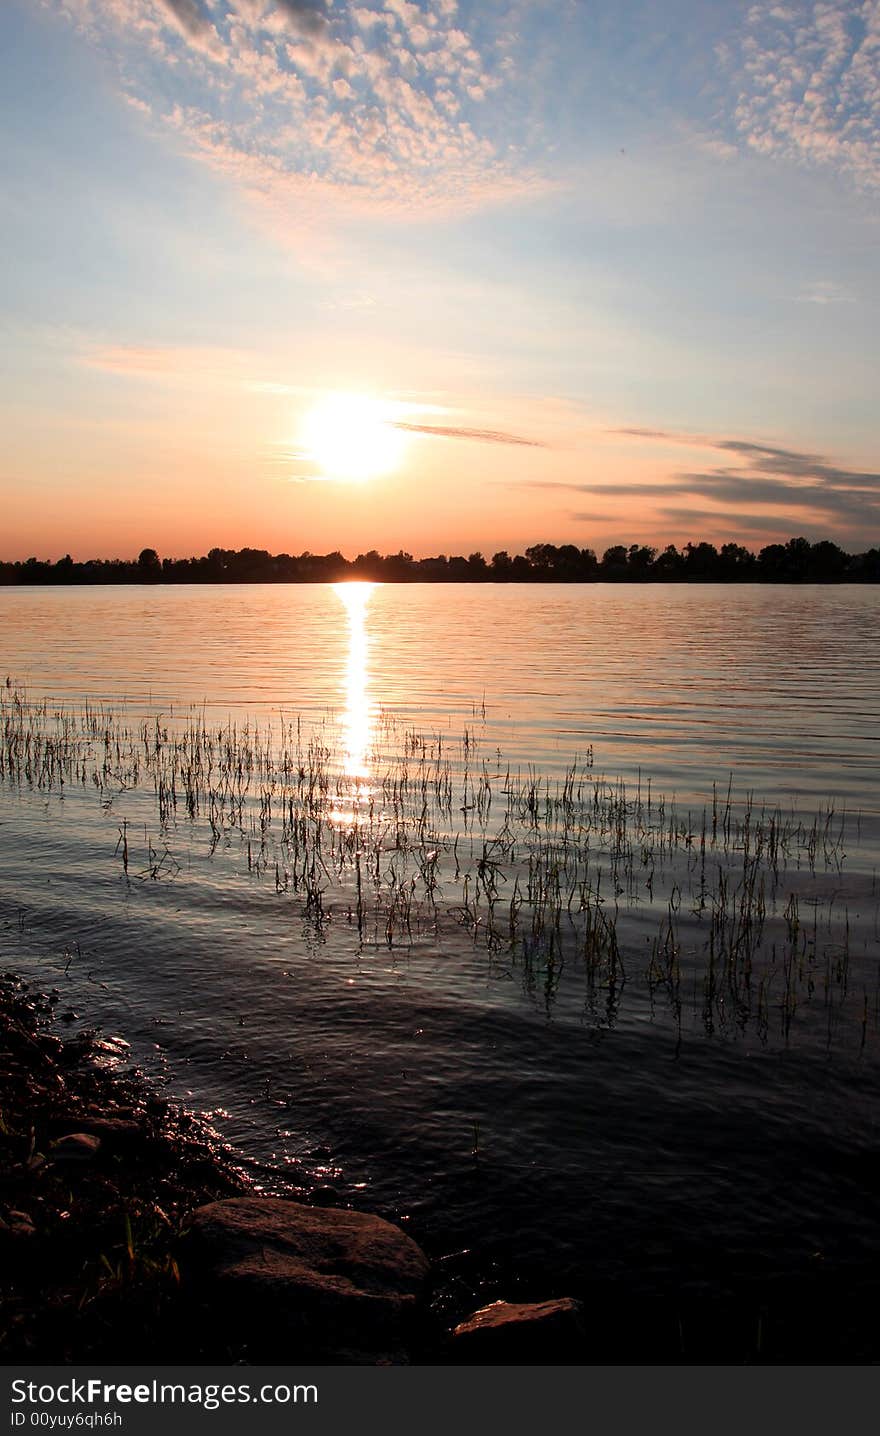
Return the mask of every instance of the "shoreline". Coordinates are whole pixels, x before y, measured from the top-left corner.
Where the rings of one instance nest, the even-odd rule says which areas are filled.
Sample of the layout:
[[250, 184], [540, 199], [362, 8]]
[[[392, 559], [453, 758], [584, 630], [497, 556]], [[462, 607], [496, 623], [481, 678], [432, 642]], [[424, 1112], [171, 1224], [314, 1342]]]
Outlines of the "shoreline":
[[107, 1046], [89, 1029], [65, 1039], [55, 1035], [57, 998], [34, 990], [13, 973], [0, 974], [0, 1151], [3, 1157], [0, 1181], [0, 1241], [2, 1248], [0, 1346], [4, 1359], [41, 1364], [133, 1360], [223, 1359], [221, 1353], [203, 1350], [187, 1325], [191, 1310], [177, 1254], [190, 1212], [201, 1203], [247, 1191], [248, 1179], [232, 1158], [193, 1117], [166, 1102], [139, 1073], [114, 1070], [101, 1060]]
[[[120, 1067], [118, 1040], [102, 1038], [100, 1029], [80, 1028], [63, 1037], [55, 1031], [78, 1016], [61, 1008], [61, 992], [39, 990], [12, 971], [0, 973], [0, 1358], [7, 1365], [114, 1363], [247, 1365], [306, 1357], [321, 1364], [442, 1364], [449, 1360], [448, 1298], [441, 1273], [402, 1229], [373, 1214], [330, 1205], [336, 1193], [318, 1184], [309, 1190], [292, 1182], [268, 1195], [257, 1178], [262, 1166], [235, 1153], [196, 1115], [165, 1099], [138, 1067]], [[273, 1309], [275, 1320], [253, 1316], [245, 1326], [237, 1319], [238, 1291], [224, 1291], [206, 1270], [195, 1228], [242, 1208], [264, 1257], [260, 1221], [291, 1213], [336, 1245], [334, 1226], [354, 1228], [351, 1250], [320, 1295], [317, 1343], [303, 1340], [296, 1303], [303, 1295], [284, 1273], [271, 1275], [258, 1300]], [[415, 1292], [403, 1292], [409, 1326], [403, 1335], [393, 1326], [388, 1357], [371, 1349], [375, 1309], [356, 1291], [355, 1318], [343, 1310], [344, 1339], [341, 1347], [323, 1314], [335, 1284], [358, 1285], [364, 1240], [387, 1242], [391, 1233], [390, 1271], [380, 1271], [378, 1296], [408, 1263], [416, 1267]], [[460, 1316], [478, 1304], [466, 1291], [457, 1303]], [[290, 1312], [296, 1340], [275, 1330]]]
[[[55, 1032], [74, 1016], [61, 1010], [60, 994], [40, 992], [9, 971], [0, 975], [0, 1350], [4, 1364], [250, 1364], [308, 1359], [320, 1364], [594, 1364], [878, 1364], [880, 1356], [876, 1311], [880, 1288], [880, 1239], [868, 1242], [857, 1266], [814, 1261], [809, 1275], [768, 1271], [760, 1282], [719, 1253], [720, 1270], [707, 1273], [702, 1293], [673, 1284], [645, 1302], [630, 1285], [639, 1253], [627, 1253], [633, 1269], [613, 1286], [584, 1279], [585, 1289], [563, 1295], [526, 1281], [513, 1265], [486, 1282], [475, 1250], [470, 1282], [435, 1253], [427, 1257], [406, 1232], [370, 1212], [328, 1206], [328, 1194], [292, 1186], [284, 1196], [267, 1196], [241, 1160], [198, 1118], [162, 1098], [139, 1070], [107, 1065], [114, 1046], [89, 1029], [61, 1038]], [[372, 1323], [358, 1313], [340, 1348], [325, 1320], [323, 1344], [302, 1345], [302, 1291], [277, 1264], [267, 1287], [243, 1295], [267, 1314], [256, 1326], [235, 1327], [241, 1289], [219, 1294], [199, 1265], [197, 1229], [205, 1213], [239, 1208], [262, 1259], [277, 1234], [271, 1224], [292, 1215], [325, 1230], [337, 1222], [392, 1236], [406, 1264], [415, 1252], [421, 1267], [416, 1286], [404, 1293], [408, 1314], [403, 1338], [392, 1333], [387, 1356], [357, 1342]], [[481, 1300], [514, 1313], [501, 1335], [472, 1322]], [[269, 1213], [268, 1238], [260, 1222]]]

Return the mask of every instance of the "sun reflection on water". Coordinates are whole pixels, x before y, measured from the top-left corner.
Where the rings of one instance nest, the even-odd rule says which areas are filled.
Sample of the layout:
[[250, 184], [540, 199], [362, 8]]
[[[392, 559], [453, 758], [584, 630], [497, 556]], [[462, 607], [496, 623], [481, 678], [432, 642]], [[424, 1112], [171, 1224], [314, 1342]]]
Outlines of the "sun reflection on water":
[[349, 646], [345, 674], [345, 708], [343, 714], [343, 776], [348, 780], [342, 792], [343, 806], [334, 811], [333, 818], [337, 823], [350, 824], [355, 820], [358, 805], [370, 799], [372, 793], [368, 757], [372, 736], [373, 707], [368, 691], [368, 659], [369, 643], [366, 618], [369, 603], [376, 584], [356, 581], [336, 584], [332, 588], [346, 609], [349, 632]]

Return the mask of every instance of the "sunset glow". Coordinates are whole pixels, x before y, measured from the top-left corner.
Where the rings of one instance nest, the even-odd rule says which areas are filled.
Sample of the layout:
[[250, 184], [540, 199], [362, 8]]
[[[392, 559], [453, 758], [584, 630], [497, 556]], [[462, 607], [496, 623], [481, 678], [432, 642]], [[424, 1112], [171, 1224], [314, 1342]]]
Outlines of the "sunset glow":
[[302, 457], [313, 462], [322, 477], [361, 482], [392, 471], [399, 466], [405, 449], [405, 436], [389, 422], [389, 406], [374, 398], [355, 394], [330, 394], [306, 412], [302, 426]]
[[491, 555], [544, 542], [589, 547], [733, 542], [755, 549], [799, 535], [862, 550], [880, 541], [880, 439], [874, 382], [880, 303], [876, 234], [880, 188], [880, 115], [876, 86], [878, 4], [852, 0], [738, 6], [679, 0], [662, 13], [646, 2], [551, 6], [465, 0], [393, 0], [376, 8], [346, 0], [8, 0], [0, 9], [4, 312], [0, 560], [135, 557], [145, 545], [176, 558], [242, 545], [278, 552]]

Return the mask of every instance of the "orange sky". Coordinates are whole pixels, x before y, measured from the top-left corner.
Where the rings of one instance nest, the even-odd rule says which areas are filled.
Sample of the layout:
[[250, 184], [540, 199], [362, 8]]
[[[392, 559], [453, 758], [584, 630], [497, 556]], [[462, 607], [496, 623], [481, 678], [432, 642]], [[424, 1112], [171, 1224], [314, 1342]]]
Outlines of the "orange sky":
[[[9, 0], [0, 11], [0, 116], [5, 132], [0, 271], [4, 299], [0, 397], [0, 558], [132, 557], [147, 545], [170, 557], [247, 546], [290, 552], [490, 553], [546, 541], [592, 547], [736, 540], [752, 548], [800, 534], [856, 550], [880, 542], [876, 354], [880, 303], [876, 238], [880, 137], [865, 80], [872, 47], [838, 5], [797, 25], [783, 7], [707, 7], [685, 0], [662, 27], [655, 7], [479, 5], [462, 0], [305, 8], [251, 0], [72, 0], [59, 9]], [[806, 61], [818, 64], [810, 92], [793, 94]]]

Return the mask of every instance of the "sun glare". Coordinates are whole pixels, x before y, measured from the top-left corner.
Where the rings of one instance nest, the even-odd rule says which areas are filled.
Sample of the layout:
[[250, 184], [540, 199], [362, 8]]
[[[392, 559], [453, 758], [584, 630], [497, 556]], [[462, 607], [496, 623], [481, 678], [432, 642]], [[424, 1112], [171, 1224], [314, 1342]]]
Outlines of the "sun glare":
[[324, 477], [363, 482], [394, 470], [400, 462], [405, 445], [405, 435], [392, 422], [393, 408], [387, 402], [363, 395], [338, 393], [328, 395], [307, 412], [304, 419], [301, 434], [303, 450], [319, 469]]
[[367, 610], [375, 585], [368, 582], [343, 582], [333, 586], [333, 591], [345, 607], [348, 620], [348, 651], [345, 675], [345, 708], [343, 716], [344, 773], [347, 783], [338, 795], [341, 802], [331, 815], [331, 821], [347, 827], [355, 821], [358, 806], [370, 799], [372, 790], [369, 785], [369, 751], [372, 740], [373, 710], [368, 684], [368, 655]]

